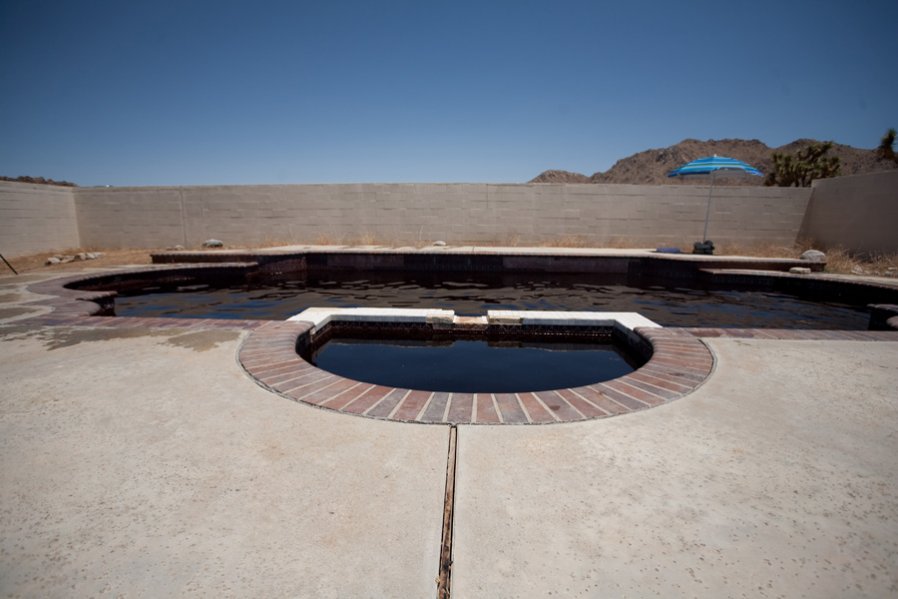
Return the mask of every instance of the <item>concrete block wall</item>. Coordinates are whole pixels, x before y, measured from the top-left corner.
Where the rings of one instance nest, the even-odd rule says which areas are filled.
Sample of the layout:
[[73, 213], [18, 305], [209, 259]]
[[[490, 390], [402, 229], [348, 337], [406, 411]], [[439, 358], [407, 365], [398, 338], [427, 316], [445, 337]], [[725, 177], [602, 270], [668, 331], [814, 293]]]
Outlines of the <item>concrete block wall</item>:
[[[663, 186], [563, 184], [525, 185], [461, 184], [384, 184], [97, 188], [75, 188], [0, 182], [0, 250], [6, 257], [85, 246], [90, 248], [194, 246], [213, 236], [233, 245], [371, 242], [387, 244], [426, 244], [439, 239], [452, 244], [534, 244], [569, 241], [608, 246], [618, 240], [647, 247], [698, 240], [702, 233], [709, 187], [696, 185], [669, 185]], [[806, 237], [823, 246], [839, 246], [862, 251], [898, 251], [898, 171], [816, 181], [813, 188], [716, 187], [713, 192], [709, 237], [719, 243], [729, 242], [789, 244]]]
[[78, 248], [81, 244], [75, 210], [74, 188], [0, 181], [0, 253], [8, 258], [35, 253]]
[[[119, 188], [78, 188], [75, 198], [82, 244], [98, 247], [163, 247], [178, 244], [192, 247], [213, 236], [229, 245], [329, 243], [372, 241], [387, 244], [415, 244], [443, 240], [451, 244], [532, 244], [574, 240], [600, 245], [620, 240], [648, 247], [701, 238], [709, 187], [690, 185], [663, 186], [566, 184], [518, 185], [468, 184], [354, 184], [350, 185], [287, 185]], [[709, 237], [718, 242], [775, 243], [794, 243], [808, 204], [810, 190], [790, 188], [718, 187], [714, 189]]]
[[842, 247], [853, 251], [877, 253], [882, 252], [891, 253], [898, 252], [898, 169], [889, 171], [814, 181], [812, 197], [799, 233], [801, 238], [811, 240], [820, 247]]
[[84, 246], [100, 248], [154, 248], [185, 243], [186, 222], [181, 190], [177, 188], [134, 187], [117, 189], [113, 188], [79, 188], [76, 197], [78, 227]]

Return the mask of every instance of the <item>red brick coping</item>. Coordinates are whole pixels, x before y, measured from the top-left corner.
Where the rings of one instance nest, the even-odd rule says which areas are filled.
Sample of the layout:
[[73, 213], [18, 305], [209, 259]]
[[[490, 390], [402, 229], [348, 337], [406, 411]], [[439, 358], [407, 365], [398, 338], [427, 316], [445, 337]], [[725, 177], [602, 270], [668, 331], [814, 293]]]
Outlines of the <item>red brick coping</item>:
[[298, 337], [312, 328], [307, 322], [270, 322], [250, 333], [239, 351], [239, 361], [250, 376], [264, 387], [293, 400], [340, 412], [380, 419], [433, 424], [541, 424], [602, 418], [650, 408], [676, 400], [700, 386], [712, 371], [714, 361], [711, 353], [699, 339], [682, 329], [639, 328], [637, 332], [651, 343], [653, 354], [642, 368], [617, 379], [580, 387], [536, 392], [510, 393], [461, 393], [435, 392], [389, 387], [356, 381], [319, 369], [299, 356], [295, 350]]

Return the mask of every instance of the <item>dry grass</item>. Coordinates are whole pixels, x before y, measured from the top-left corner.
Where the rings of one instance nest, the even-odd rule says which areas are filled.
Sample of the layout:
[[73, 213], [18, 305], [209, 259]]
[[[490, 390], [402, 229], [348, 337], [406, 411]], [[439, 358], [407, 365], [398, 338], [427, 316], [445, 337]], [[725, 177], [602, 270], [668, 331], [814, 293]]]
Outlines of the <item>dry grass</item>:
[[[564, 235], [552, 239], [535, 243], [524, 243], [523, 245], [542, 247], [577, 248], [625, 249], [643, 249], [656, 246], [642, 242], [636, 242], [623, 238], [613, 237], [598, 244], [593, 240], [581, 235]], [[661, 244], [667, 247], [677, 247], [685, 251], [686, 246], [685, 242], [677, 242]], [[522, 245], [521, 243], [514, 243], [513, 246]], [[516, 236], [512, 239], [519, 240], [519, 236]], [[501, 246], [507, 244], [496, 244]]]
[[[881, 253], [867, 254], [851, 252], [841, 247], [823, 248], [827, 258], [826, 272], [838, 274], [849, 274], [867, 276], [898, 277], [898, 253]], [[805, 241], [797, 243], [793, 246], [769, 245], [720, 244], [716, 253], [722, 255], [741, 255], [759, 257], [799, 258], [804, 251], [811, 249], [820, 249]]]
[[[391, 239], [369, 232], [362, 232], [360, 233], [350, 234], [320, 233], [308, 243], [312, 245], [333, 245], [356, 246], [387, 246], [394, 247], [416, 245], [427, 245], [425, 244], [412, 244], [399, 242], [397, 239]], [[298, 242], [293, 241], [294, 245]]]
[[832, 248], [827, 251], [827, 271], [836, 273], [873, 276], [880, 276], [898, 278], [898, 254], [890, 254], [880, 253], [864, 255], [853, 255], [842, 248]]
[[518, 247], [524, 244], [520, 235], [515, 234], [513, 235], [507, 235], [503, 237], [498, 240], [496, 245], [500, 247]]
[[568, 235], [564, 236], [561, 236], [549, 242], [539, 244], [540, 246], [545, 247], [578, 248], [590, 247], [592, 245], [588, 239], [584, 237], [576, 235]]
[[[62, 251], [41, 253], [7, 259], [19, 273], [39, 271], [58, 271], [62, 272], [87, 268], [97, 268], [130, 265], [146, 265], [151, 264], [150, 253], [160, 250], [152, 249], [108, 249], [86, 248], [75, 248]], [[55, 255], [74, 255], [81, 252], [102, 252], [103, 256], [93, 260], [85, 261], [74, 261], [69, 263], [46, 266], [46, 259]], [[0, 264], [1, 269], [6, 269], [5, 265]]]
[[380, 243], [381, 238], [371, 233], [367, 232], [348, 237], [344, 245], [357, 245], [361, 246], [380, 245], [390, 245]]

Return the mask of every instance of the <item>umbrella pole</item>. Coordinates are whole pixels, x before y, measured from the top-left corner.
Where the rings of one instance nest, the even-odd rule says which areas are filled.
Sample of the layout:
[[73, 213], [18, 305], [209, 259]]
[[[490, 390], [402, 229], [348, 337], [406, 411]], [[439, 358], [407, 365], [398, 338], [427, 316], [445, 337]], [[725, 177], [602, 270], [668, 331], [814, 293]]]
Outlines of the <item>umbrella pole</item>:
[[709, 188], [709, 192], [706, 210], [706, 215], [703, 235], [702, 240], [703, 242], [708, 240], [708, 229], [710, 214], [711, 204], [713, 189], [715, 173], [717, 171], [711, 171], [711, 183]]

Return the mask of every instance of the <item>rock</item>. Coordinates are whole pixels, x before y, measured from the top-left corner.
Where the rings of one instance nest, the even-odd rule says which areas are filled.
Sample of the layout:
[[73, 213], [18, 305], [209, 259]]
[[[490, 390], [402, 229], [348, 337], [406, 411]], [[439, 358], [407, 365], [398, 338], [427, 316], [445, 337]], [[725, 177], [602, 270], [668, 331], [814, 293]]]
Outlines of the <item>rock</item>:
[[447, 245], [445, 241], [439, 240], [437, 241], [436, 241], [431, 245], [435, 246], [442, 247]]
[[791, 267], [789, 270], [790, 273], [797, 274], [802, 274], [802, 275], [811, 273], [811, 269], [807, 267]]
[[202, 243], [204, 248], [220, 248], [224, 246], [223, 242], [217, 239], [208, 239]]
[[859, 266], [856, 265], [851, 267], [851, 273], [855, 275], [866, 275], [867, 271], [863, 268]]
[[804, 260], [817, 263], [826, 262], [826, 256], [824, 252], [817, 250], [811, 249], [806, 251], [802, 254], [800, 258]]
[[80, 261], [93, 260], [103, 256], [103, 252], [80, 252], [74, 255], [56, 255], [47, 259], [45, 263], [47, 265], [69, 263], [75, 261]]
[[710, 240], [706, 240], [702, 242], [694, 242], [693, 247], [693, 254], [713, 255], [715, 247], [713, 241]]
[[167, 251], [181, 251], [185, 250], [185, 246], [178, 244], [177, 245], [166, 248]]

